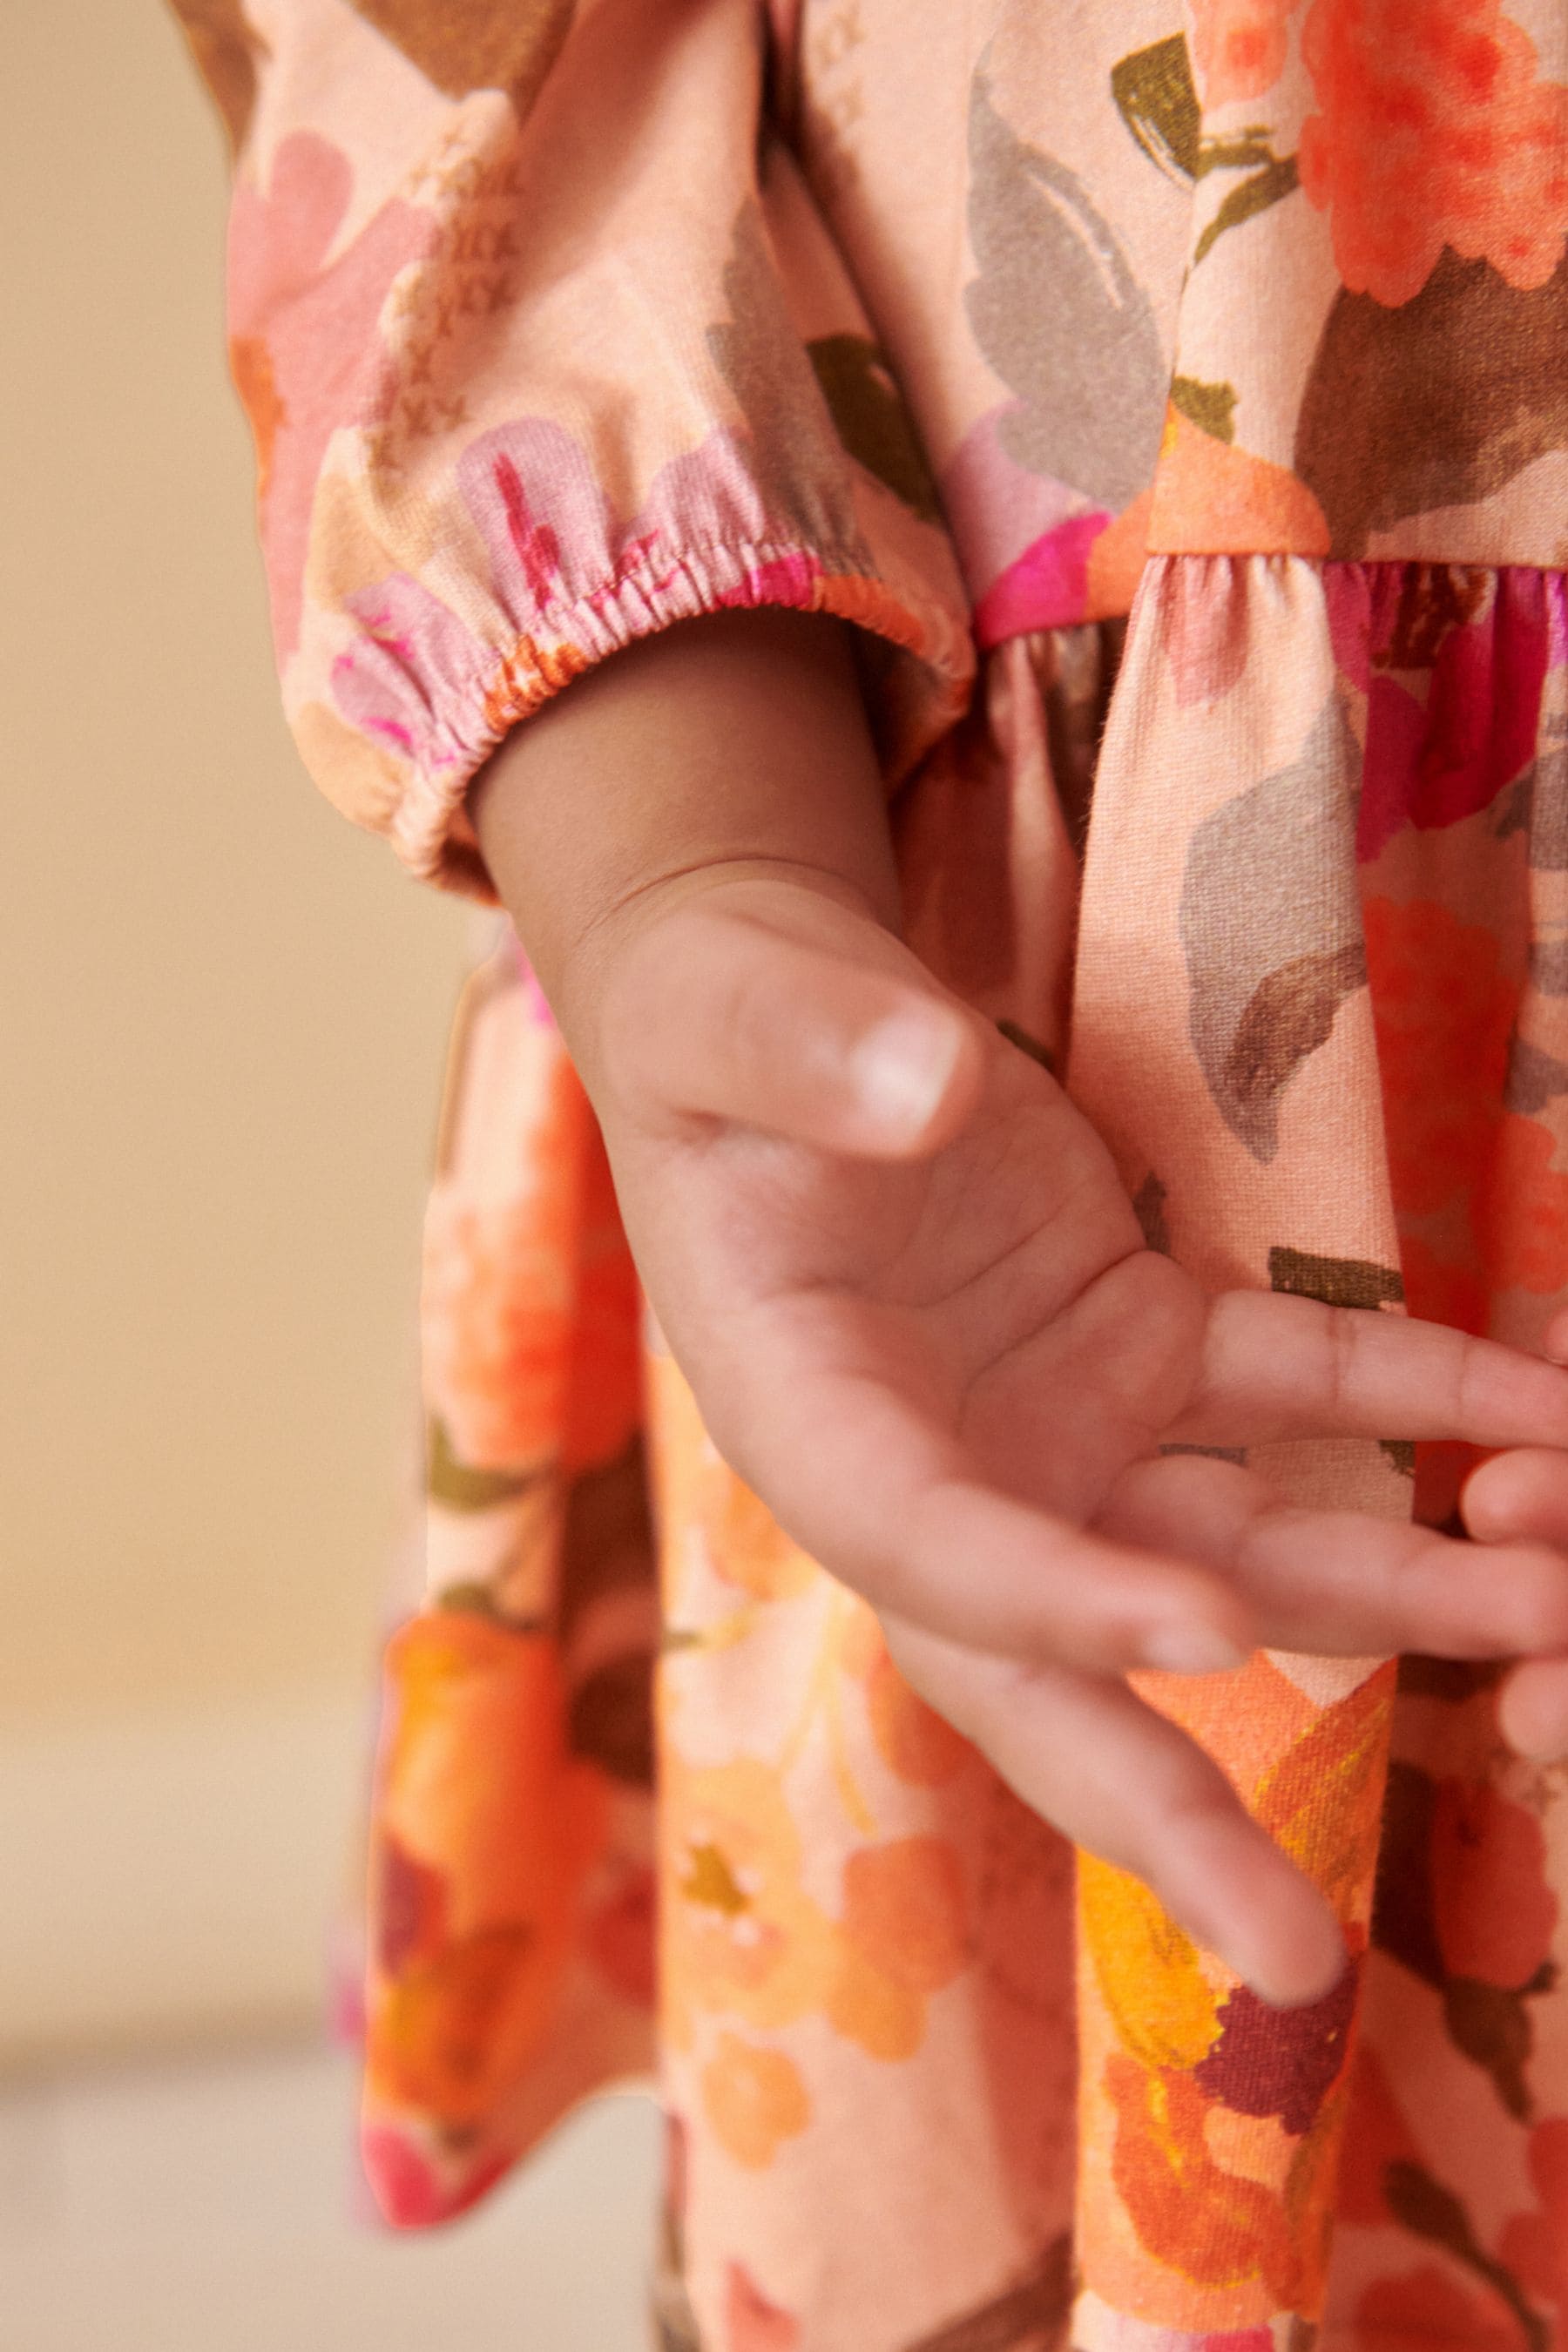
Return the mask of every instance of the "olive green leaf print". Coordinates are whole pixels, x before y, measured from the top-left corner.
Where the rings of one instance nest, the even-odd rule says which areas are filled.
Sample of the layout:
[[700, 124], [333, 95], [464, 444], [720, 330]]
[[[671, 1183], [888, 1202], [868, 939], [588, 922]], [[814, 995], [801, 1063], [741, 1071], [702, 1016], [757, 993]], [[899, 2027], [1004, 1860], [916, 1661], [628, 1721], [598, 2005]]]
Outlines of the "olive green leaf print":
[[817, 548], [848, 559], [860, 545], [849, 498], [841, 436], [820, 378], [802, 346], [782, 288], [757, 203], [748, 199], [735, 215], [721, 286], [728, 316], [706, 328], [707, 349], [743, 418], [750, 438], [746, 453], [769, 512], [788, 522]]
[[1467, 262], [1447, 248], [1419, 293], [1395, 309], [1367, 294], [1340, 289], [1329, 312], [1305, 387], [1298, 424], [1293, 465], [1324, 509], [1337, 557], [1360, 557], [1372, 538], [1408, 516], [1485, 499], [1545, 453], [1568, 446], [1568, 260], [1538, 289], [1516, 289], [1485, 258]]
[[1255, 126], [1228, 140], [1203, 136], [1201, 116], [1184, 35], [1176, 34], [1121, 58], [1111, 71], [1111, 92], [1123, 121], [1141, 148], [1171, 176], [1195, 182], [1216, 171], [1246, 171], [1251, 175], [1227, 193], [1200, 235], [1194, 251], [1194, 266], [1204, 259], [1220, 236], [1292, 194], [1300, 184], [1295, 156], [1277, 157], [1267, 128]]
[[1200, 174], [1210, 170], [1245, 166], [1255, 163], [1260, 167], [1228, 193], [1197, 240], [1194, 252], [1194, 266], [1203, 260], [1224, 232], [1256, 216], [1295, 191], [1300, 183], [1295, 157], [1275, 158], [1266, 141], [1238, 142], [1234, 151], [1217, 142], [1205, 145], [1200, 159]]
[[1170, 384], [1170, 399], [1174, 407], [1210, 436], [1228, 444], [1235, 438], [1234, 414], [1237, 397], [1234, 386], [1226, 382], [1207, 382], [1177, 373]]
[[912, 421], [879, 346], [864, 336], [845, 332], [812, 340], [805, 345], [808, 356], [842, 444], [854, 458], [923, 519], [936, 521], [941, 512], [933, 478]]
[[1172, 176], [1191, 180], [1197, 175], [1202, 118], [1184, 35], [1178, 33], [1119, 59], [1110, 75], [1112, 95], [1127, 128], [1150, 157]]
[[428, 1423], [426, 1488], [431, 1499], [458, 1511], [484, 1511], [518, 1498], [544, 1475], [543, 1468], [478, 1469], [462, 1463], [454, 1453], [447, 1432], [440, 1421], [433, 1417]]
[[1152, 308], [1111, 228], [1074, 172], [1018, 137], [994, 105], [984, 70], [974, 78], [970, 114], [969, 228], [979, 273], [964, 291], [968, 319], [984, 356], [1020, 404], [998, 419], [998, 439], [1016, 465], [1070, 486], [1110, 511], [1121, 511], [1146, 484], [1152, 470], [1163, 418], [1168, 376]]

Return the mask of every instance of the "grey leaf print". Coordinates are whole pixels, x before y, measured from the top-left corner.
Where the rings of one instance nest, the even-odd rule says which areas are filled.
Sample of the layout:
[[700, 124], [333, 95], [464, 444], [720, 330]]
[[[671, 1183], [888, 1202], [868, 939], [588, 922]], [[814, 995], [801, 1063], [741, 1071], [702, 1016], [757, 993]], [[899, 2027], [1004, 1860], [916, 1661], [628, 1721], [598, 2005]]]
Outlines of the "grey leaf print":
[[980, 271], [964, 291], [969, 321], [988, 362], [1021, 404], [1000, 420], [998, 437], [1016, 464], [1079, 489], [1111, 512], [1122, 509], [1152, 478], [1163, 416], [1168, 373], [1152, 307], [1110, 227], [1073, 171], [1018, 137], [996, 110], [984, 71], [974, 77], [970, 113], [970, 236]]

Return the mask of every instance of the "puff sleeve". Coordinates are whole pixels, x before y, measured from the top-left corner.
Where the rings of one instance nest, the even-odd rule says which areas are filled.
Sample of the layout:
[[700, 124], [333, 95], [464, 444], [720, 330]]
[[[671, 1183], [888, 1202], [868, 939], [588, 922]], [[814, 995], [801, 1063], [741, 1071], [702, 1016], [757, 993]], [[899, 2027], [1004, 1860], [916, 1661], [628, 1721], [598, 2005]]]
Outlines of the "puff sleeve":
[[256, 436], [261, 532], [285, 708], [307, 767], [340, 810], [388, 839], [416, 875], [491, 898], [464, 803], [468, 782], [504, 733], [587, 665], [669, 622], [728, 606], [777, 604], [832, 612], [858, 623], [872, 717], [890, 781], [907, 770], [963, 709], [973, 663], [965, 599], [919, 455], [846, 271], [764, 100], [777, 35], [759, 0], [175, 0], [198, 61], [227, 119], [237, 158], [227, 267], [232, 367]]

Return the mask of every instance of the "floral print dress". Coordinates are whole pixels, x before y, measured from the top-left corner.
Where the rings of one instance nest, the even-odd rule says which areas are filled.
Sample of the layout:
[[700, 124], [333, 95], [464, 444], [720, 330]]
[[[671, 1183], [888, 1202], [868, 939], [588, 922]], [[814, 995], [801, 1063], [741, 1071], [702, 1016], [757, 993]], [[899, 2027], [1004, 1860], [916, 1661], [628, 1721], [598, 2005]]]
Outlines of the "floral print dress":
[[[184, 0], [181, 12], [238, 150], [231, 247], [232, 353], [260, 455], [260, 514], [285, 699], [304, 759], [332, 800], [431, 880], [490, 896], [464, 794], [490, 748], [584, 667], [685, 614], [788, 604], [852, 620], [898, 834], [910, 936], [935, 971], [1065, 1077], [1114, 1148], [1149, 1240], [1216, 1285], [1260, 1285], [1532, 1342], [1568, 1279], [1568, 11], [1541, 0]], [[870, 1613], [791, 1545], [717, 1456], [640, 1307], [595, 1121], [510, 937], [477, 971], [462, 1008], [426, 1230], [427, 1599], [391, 1639], [374, 1835], [365, 2156], [383, 2208], [400, 2225], [457, 2213], [595, 2085], [659, 2067], [670, 2148], [657, 2326], [669, 2352], [1305, 2352], [1310, 2345], [1542, 2352], [1568, 2342], [1568, 1798], [1563, 1779], [1502, 1750], [1489, 1669], [1260, 1654], [1235, 1676], [1147, 1683], [1336, 1905], [1354, 1965], [1316, 2010], [1268, 2011], [1116, 1870], [1068, 1852], [898, 1679]], [[1268, 1448], [1263, 1466], [1301, 1497], [1447, 1519], [1463, 1457], [1385, 1441]]]

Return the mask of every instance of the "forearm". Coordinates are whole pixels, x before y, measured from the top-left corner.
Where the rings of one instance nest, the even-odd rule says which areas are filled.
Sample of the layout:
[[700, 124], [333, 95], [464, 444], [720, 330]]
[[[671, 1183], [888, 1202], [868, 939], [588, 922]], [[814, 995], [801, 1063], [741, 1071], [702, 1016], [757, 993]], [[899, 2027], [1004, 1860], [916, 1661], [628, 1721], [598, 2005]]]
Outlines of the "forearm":
[[866, 908], [893, 928], [899, 902], [882, 786], [841, 624], [818, 615], [751, 610], [680, 625], [624, 651], [571, 687], [502, 745], [476, 784], [471, 807], [480, 843], [501, 895], [591, 1089], [596, 1078], [595, 998], [609, 955], [636, 930], [645, 901], [667, 904], [718, 877], [787, 873]]

